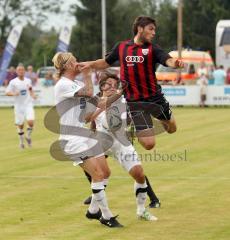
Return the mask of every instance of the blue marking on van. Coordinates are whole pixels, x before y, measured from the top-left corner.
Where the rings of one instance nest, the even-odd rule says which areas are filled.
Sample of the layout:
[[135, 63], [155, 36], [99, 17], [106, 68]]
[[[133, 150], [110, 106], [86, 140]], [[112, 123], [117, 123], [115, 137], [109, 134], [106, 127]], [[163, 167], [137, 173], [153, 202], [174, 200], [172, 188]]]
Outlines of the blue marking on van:
[[230, 88], [229, 87], [225, 87], [224, 90], [224, 94], [230, 94]]
[[165, 95], [168, 96], [185, 96], [186, 94], [186, 89], [184, 88], [163, 88], [162, 90]]

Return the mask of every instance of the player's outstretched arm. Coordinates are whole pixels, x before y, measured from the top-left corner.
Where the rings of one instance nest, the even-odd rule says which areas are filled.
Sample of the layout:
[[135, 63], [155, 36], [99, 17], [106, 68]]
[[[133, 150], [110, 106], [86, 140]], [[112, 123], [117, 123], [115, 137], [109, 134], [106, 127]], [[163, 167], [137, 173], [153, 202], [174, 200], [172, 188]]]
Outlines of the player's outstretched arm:
[[82, 62], [81, 61], [78, 65], [81, 71], [85, 70], [86, 69], [91, 69], [89, 68], [93, 69], [100, 70], [108, 68], [110, 65], [104, 60], [106, 59], [99, 59], [95, 61]]

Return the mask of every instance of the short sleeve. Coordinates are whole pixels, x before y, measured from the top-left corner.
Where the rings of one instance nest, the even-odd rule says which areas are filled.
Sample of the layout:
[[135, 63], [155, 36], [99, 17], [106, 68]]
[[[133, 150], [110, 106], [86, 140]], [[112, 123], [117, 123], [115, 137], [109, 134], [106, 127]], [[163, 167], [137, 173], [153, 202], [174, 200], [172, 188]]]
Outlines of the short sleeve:
[[81, 89], [82, 89], [84, 85], [85, 84], [77, 81], [75, 81], [70, 84], [67, 84], [62, 86], [61, 94], [63, 98], [69, 98], [74, 97], [75, 93], [76, 93]]
[[32, 87], [32, 80], [31, 79], [27, 79], [28, 81], [29, 86]]
[[105, 61], [110, 65], [111, 65], [115, 62], [119, 60], [119, 48], [120, 42], [118, 43], [116, 43], [112, 49], [111, 50], [111, 51], [106, 54]]
[[30, 89], [32, 89], [32, 83], [31, 79], [27, 78], [26, 79], [27, 87]]
[[163, 64], [161, 65], [167, 66], [166, 63], [166, 61], [170, 58], [172, 58], [169, 54], [164, 51], [159, 45], [154, 45], [153, 47], [154, 51], [153, 56], [155, 62], [158, 63]]
[[11, 80], [5, 91], [6, 93], [10, 92], [14, 92], [15, 91], [15, 87], [12, 81]]

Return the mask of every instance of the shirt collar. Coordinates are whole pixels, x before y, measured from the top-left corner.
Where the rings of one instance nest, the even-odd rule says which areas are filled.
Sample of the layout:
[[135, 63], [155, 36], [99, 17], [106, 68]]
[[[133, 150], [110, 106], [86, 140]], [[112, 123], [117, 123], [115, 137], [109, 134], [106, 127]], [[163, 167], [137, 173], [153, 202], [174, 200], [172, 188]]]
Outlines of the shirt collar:
[[132, 45], [134, 44], [135, 46], [145, 48], [150, 46], [148, 45], [152, 45], [149, 43], [145, 43], [141, 45], [137, 44], [134, 42], [134, 38], [132, 38], [132, 40], [131, 38], [129, 42], [131, 46]]

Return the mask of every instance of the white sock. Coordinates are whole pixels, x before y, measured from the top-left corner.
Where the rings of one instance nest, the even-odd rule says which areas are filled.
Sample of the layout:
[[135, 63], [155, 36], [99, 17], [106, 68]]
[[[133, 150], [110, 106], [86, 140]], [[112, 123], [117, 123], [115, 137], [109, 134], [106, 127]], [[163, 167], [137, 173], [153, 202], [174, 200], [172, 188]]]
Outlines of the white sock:
[[109, 180], [108, 178], [106, 179], [104, 179], [104, 188], [106, 188], [108, 184]]
[[99, 211], [99, 207], [97, 202], [95, 198], [94, 198], [92, 194], [92, 197], [91, 202], [89, 206], [88, 211], [93, 214], [98, 212]]
[[137, 210], [137, 214], [140, 215], [145, 211], [145, 204], [147, 196], [147, 189], [146, 191], [147, 186], [146, 182], [142, 184], [135, 182], [134, 185], [134, 191], [136, 195]]
[[[92, 194], [92, 197], [91, 202], [89, 206], [88, 211], [93, 214], [93, 213], [97, 213], [99, 211], [99, 207], [97, 202], [94, 196], [94, 194]], [[102, 183], [97, 184], [99, 183], [93, 183], [92, 181], [91, 185], [92, 191], [97, 190], [99, 190], [104, 189], [104, 185], [102, 189], [101, 184]]]
[[91, 204], [93, 201], [93, 204], [97, 203], [97, 206], [101, 209], [102, 215], [104, 219], [109, 219], [114, 216], [113, 215], [108, 206], [106, 195], [104, 189], [104, 181], [100, 182], [94, 183], [92, 181], [91, 187], [93, 192]]
[[17, 130], [19, 137], [20, 144], [23, 144], [24, 140], [24, 133], [23, 129], [17, 128]]
[[30, 139], [31, 138], [31, 134], [33, 130], [33, 127], [28, 127], [27, 130], [27, 138]]

